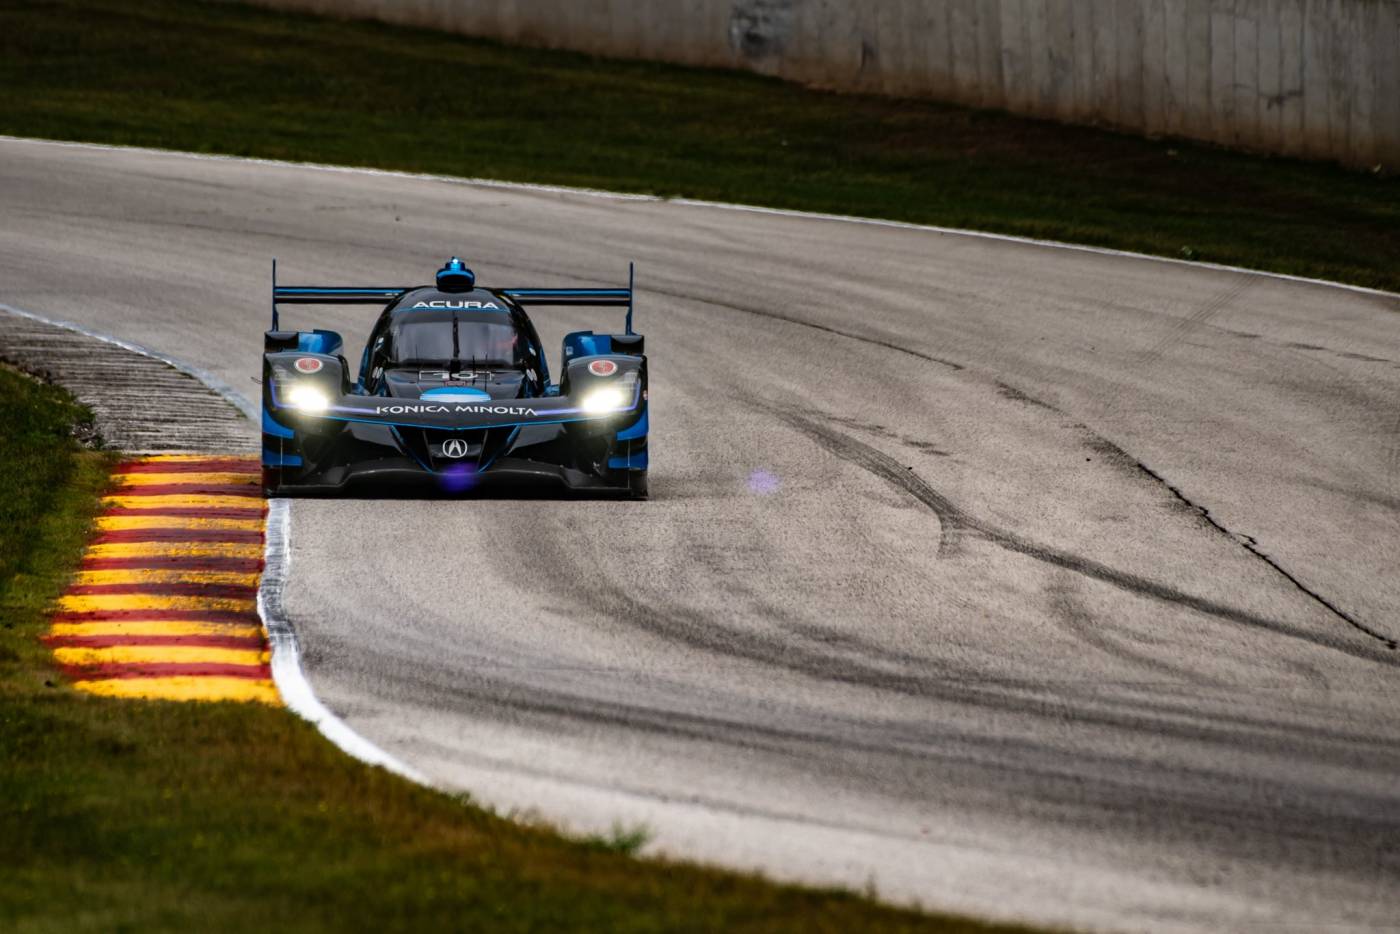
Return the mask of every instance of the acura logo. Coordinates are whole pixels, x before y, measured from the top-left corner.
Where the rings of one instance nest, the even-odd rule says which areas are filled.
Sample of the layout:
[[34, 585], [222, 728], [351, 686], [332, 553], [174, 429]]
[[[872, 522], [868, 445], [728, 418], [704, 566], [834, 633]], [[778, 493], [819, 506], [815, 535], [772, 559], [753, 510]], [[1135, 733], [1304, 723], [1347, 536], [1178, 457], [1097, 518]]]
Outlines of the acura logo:
[[459, 459], [465, 457], [469, 452], [469, 446], [466, 441], [454, 438], [447, 441], [442, 445], [442, 452], [443, 456], [454, 459]]

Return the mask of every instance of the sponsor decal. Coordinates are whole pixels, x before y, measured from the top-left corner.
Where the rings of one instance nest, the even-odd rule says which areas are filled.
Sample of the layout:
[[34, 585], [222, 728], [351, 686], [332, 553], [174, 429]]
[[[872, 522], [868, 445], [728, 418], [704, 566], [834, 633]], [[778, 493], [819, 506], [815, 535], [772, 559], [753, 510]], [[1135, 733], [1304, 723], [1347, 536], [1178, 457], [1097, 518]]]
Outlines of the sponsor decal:
[[324, 366], [323, 361], [316, 358], [308, 357], [303, 357], [296, 360], [294, 364], [295, 368], [302, 373], [309, 374], [313, 374], [319, 372]]
[[605, 377], [614, 375], [618, 371], [618, 366], [614, 361], [608, 360], [595, 360], [589, 364], [588, 369], [594, 376]]
[[500, 306], [493, 302], [454, 300], [432, 300], [428, 301], [421, 301], [411, 307], [411, 310], [418, 309], [482, 309], [501, 310]]
[[478, 373], [470, 371], [451, 372], [447, 371], [419, 371], [419, 381], [459, 382], [466, 384], [476, 380], [489, 378], [490, 373]]
[[446, 441], [442, 446], [442, 452], [443, 456], [454, 459], [459, 459], [466, 456], [469, 452], [469, 446], [465, 440], [453, 438]]
[[374, 411], [379, 415], [469, 414], [476, 415], [504, 415], [530, 417], [538, 414], [536, 409], [530, 407], [507, 405], [486, 405], [461, 404], [449, 405], [417, 404], [397, 404], [377, 407]]

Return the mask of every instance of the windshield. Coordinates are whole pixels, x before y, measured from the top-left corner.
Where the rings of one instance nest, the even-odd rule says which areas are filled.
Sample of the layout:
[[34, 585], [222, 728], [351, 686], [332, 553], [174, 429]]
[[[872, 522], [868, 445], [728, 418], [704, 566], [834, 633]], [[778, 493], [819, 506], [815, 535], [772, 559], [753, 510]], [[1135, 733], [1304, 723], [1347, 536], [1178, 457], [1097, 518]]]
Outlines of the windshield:
[[456, 314], [455, 339], [453, 312], [429, 317], [412, 316], [393, 325], [390, 334], [389, 362], [394, 365], [435, 364], [456, 360], [470, 361], [482, 364], [513, 367], [523, 364], [524, 345], [513, 323], [502, 315], [493, 315], [487, 321], [468, 312]]

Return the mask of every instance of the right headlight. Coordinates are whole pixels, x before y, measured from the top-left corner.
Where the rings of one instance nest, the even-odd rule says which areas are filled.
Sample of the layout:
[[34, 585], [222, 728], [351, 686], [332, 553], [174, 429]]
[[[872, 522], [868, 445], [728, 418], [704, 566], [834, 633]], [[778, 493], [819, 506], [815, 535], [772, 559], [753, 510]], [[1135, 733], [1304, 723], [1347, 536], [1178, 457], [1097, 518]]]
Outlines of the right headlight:
[[620, 388], [613, 386], [606, 386], [592, 391], [584, 396], [582, 402], [582, 407], [585, 413], [592, 414], [604, 414], [617, 411], [625, 407], [626, 403], [626, 397]]

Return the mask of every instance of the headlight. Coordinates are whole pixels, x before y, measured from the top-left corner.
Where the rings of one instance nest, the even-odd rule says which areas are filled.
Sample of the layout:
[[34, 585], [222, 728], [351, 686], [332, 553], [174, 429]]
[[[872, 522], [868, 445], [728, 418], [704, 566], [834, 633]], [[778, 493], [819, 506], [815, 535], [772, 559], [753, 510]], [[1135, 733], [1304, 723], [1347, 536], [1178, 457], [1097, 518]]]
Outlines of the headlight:
[[318, 413], [323, 412], [329, 407], [329, 399], [325, 393], [314, 386], [302, 384], [293, 386], [289, 391], [287, 398], [292, 407], [306, 413]]
[[621, 409], [625, 406], [626, 398], [620, 389], [613, 387], [604, 387], [592, 391], [583, 398], [582, 405], [584, 412], [591, 414], [601, 414], [613, 412]]

